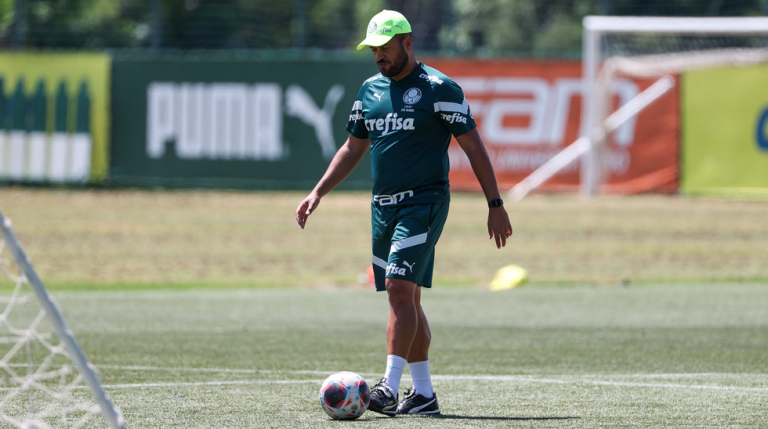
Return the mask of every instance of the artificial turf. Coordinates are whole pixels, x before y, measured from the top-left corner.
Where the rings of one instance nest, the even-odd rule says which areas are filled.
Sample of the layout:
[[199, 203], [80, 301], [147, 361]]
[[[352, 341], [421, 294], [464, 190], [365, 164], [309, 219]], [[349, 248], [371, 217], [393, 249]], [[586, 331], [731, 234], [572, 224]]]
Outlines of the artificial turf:
[[[712, 284], [627, 287], [526, 287], [500, 292], [437, 289], [424, 292], [422, 301], [434, 334], [430, 360], [436, 389], [443, 414], [432, 418], [407, 417], [385, 418], [370, 412], [354, 423], [331, 421], [321, 409], [316, 395], [323, 379], [332, 372], [346, 370], [361, 373], [371, 385], [382, 375], [386, 352], [384, 332], [388, 310], [385, 295], [363, 290], [263, 290], [61, 291], [56, 294], [87, 356], [99, 367], [105, 387], [124, 414], [129, 428], [205, 428], [432, 427], [527, 427], [538, 428], [607, 427], [768, 427], [765, 405], [768, 391], [768, 284]], [[410, 385], [406, 376], [402, 388]]]

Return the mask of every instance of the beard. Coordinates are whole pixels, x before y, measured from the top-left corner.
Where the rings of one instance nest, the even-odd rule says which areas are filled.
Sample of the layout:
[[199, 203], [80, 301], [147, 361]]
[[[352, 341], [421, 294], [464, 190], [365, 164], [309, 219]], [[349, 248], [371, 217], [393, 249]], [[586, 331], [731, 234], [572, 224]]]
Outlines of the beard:
[[396, 76], [402, 72], [406, 66], [409, 58], [407, 53], [405, 49], [401, 46], [400, 50], [392, 63], [387, 68], [387, 63], [382, 63], [384, 64], [377, 63], [377, 67], [378, 67], [382, 75], [386, 77], [391, 77]]

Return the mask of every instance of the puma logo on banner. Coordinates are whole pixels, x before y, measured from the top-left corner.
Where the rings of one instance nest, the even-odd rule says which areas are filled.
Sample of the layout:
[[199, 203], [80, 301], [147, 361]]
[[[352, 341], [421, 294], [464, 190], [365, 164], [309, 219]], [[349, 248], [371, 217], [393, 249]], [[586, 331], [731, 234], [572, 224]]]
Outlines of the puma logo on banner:
[[321, 147], [324, 158], [328, 160], [332, 159], [336, 152], [336, 143], [333, 135], [331, 122], [336, 106], [344, 94], [344, 86], [337, 84], [330, 88], [327, 94], [322, 108], [318, 107], [310, 95], [301, 87], [297, 85], [293, 85], [289, 86], [286, 92], [286, 113], [300, 119], [305, 123], [313, 127]]
[[283, 141], [283, 113], [296, 117], [313, 128], [324, 158], [330, 160], [337, 151], [331, 123], [336, 106], [344, 94], [344, 87], [340, 84], [333, 85], [329, 90], [321, 107], [317, 105], [311, 96], [299, 85], [290, 85], [284, 92], [280, 85], [275, 83], [191, 83], [153, 82], [147, 88], [147, 129], [146, 152], [149, 158], [158, 159], [164, 156], [169, 142], [173, 142], [175, 154], [182, 159], [219, 159], [276, 161], [288, 157], [288, 150]]

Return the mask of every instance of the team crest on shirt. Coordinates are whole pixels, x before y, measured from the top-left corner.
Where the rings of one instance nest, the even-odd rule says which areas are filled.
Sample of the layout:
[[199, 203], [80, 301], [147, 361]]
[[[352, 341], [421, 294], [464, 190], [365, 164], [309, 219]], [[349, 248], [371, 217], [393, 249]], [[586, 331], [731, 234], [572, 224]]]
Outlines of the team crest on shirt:
[[422, 97], [421, 91], [417, 88], [411, 88], [404, 93], [403, 99], [404, 103], [410, 105], [416, 104]]

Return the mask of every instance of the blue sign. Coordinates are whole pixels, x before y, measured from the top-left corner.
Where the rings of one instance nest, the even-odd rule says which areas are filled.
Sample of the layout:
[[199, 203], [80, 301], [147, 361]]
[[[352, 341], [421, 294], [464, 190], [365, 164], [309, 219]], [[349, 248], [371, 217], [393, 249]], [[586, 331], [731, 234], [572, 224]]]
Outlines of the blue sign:
[[768, 121], [768, 107], [763, 110], [760, 116], [757, 123], [756, 136], [757, 143], [760, 148], [765, 151], [768, 151], [768, 134], [766, 134], [766, 125]]

